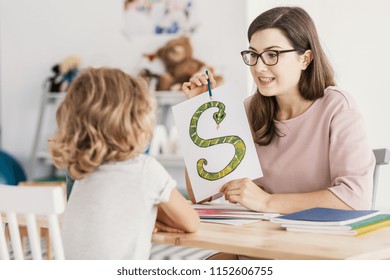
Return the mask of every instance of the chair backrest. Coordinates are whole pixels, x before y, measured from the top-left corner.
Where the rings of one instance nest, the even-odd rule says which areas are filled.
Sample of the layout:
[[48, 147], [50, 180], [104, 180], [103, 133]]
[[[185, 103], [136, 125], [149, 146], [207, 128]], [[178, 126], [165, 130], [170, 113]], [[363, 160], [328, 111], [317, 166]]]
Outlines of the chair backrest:
[[65, 208], [64, 193], [61, 187], [45, 187], [30, 186], [18, 187], [6, 185], [0, 185], [0, 259], [9, 259], [9, 252], [3, 222], [7, 224], [9, 230], [12, 247], [15, 259], [24, 259], [19, 229], [19, 222], [25, 220], [29, 237], [32, 259], [42, 259], [41, 245], [38, 230], [38, 226], [41, 222], [48, 226], [52, 242], [55, 259], [64, 259], [64, 253], [58, 216], [64, 212]]
[[390, 160], [390, 152], [388, 149], [384, 148], [382, 149], [374, 149], [373, 151], [376, 159], [376, 163], [374, 171], [374, 182], [373, 186], [372, 205], [372, 209], [375, 209], [376, 196], [378, 187], [379, 169], [380, 165], [382, 165], [389, 164]]

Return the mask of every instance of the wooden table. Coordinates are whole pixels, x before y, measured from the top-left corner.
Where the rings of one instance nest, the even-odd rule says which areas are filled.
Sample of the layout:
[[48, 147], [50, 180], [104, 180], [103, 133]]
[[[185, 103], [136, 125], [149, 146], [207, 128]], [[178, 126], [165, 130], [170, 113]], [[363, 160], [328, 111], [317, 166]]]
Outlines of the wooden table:
[[152, 239], [155, 243], [195, 247], [248, 256], [265, 259], [379, 259], [390, 259], [390, 227], [385, 228], [359, 236], [348, 236], [321, 234], [289, 232], [283, 229], [277, 224], [272, 223], [268, 221], [261, 221], [253, 223], [239, 226], [208, 223], [202, 222], [198, 231], [192, 234], [181, 234], [160, 232], [154, 234]]
[[[390, 227], [383, 228], [376, 231], [359, 236], [347, 236], [309, 233], [289, 232], [283, 229], [277, 224], [272, 223], [268, 221], [260, 221], [253, 223], [239, 226], [209, 223], [201, 222], [199, 229], [196, 233], [188, 234], [181, 234], [160, 232], [153, 234], [152, 241], [156, 243], [180, 246], [185, 246], [201, 248], [265, 259], [278, 259], [282, 260], [293, 259], [390, 259]], [[37, 218], [37, 225], [43, 229], [47, 228], [47, 224], [46, 220]], [[25, 223], [23, 217], [18, 218], [19, 222], [22, 226]]]

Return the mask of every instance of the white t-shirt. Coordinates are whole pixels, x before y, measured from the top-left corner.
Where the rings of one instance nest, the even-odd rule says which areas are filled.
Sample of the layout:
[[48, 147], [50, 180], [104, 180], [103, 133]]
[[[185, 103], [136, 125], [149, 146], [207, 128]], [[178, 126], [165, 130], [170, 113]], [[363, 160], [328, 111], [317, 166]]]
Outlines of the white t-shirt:
[[169, 200], [172, 189], [176, 187], [176, 183], [167, 172], [162, 165], [153, 158], [145, 155], [140, 155], [129, 160], [121, 162], [108, 163], [101, 166], [94, 172], [81, 180], [75, 181], [64, 216], [62, 228], [63, 240], [66, 259], [149, 259], [151, 243], [151, 237], [156, 218], [158, 204]]

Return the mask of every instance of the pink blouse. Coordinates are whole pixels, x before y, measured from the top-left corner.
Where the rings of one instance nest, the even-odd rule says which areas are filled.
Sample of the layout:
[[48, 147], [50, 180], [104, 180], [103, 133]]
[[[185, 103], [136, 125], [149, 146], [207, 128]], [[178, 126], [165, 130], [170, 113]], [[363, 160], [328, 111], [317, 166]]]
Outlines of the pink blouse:
[[[371, 204], [375, 158], [368, 142], [363, 119], [350, 95], [336, 87], [328, 87], [325, 91], [324, 97], [315, 101], [306, 112], [295, 118], [284, 121], [275, 121], [276, 125], [285, 136], [281, 137], [276, 136], [268, 146], [256, 146], [264, 176], [253, 181], [258, 185], [263, 187], [268, 193], [302, 193], [328, 189], [348, 205], [355, 209], [370, 209]], [[251, 97], [244, 102], [248, 105]]]

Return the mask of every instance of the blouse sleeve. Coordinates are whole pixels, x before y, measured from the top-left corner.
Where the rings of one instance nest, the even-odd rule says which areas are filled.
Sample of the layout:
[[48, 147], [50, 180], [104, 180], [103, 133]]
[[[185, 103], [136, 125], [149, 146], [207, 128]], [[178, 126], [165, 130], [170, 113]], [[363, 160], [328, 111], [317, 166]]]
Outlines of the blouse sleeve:
[[149, 196], [154, 202], [156, 204], [164, 202], [168, 202], [172, 191], [177, 185], [176, 181], [172, 178], [163, 166], [154, 158], [150, 157], [146, 167], [146, 178], [148, 178]]
[[330, 166], [330, 171], [332, 182], [332, 186], [328, 189], [331, 191], [344, 202], [354, 209], [370, 209], [372, 196], [373, 182], [373, 175], [375, 164], [375, 158], [373, 152], [368, 143], [364, 122], [361, 114], [348, 103], [347, 107], [335, 114], [331, 121], [329, 158]]

